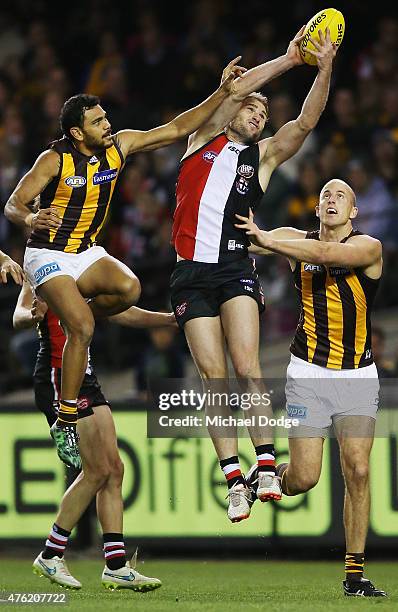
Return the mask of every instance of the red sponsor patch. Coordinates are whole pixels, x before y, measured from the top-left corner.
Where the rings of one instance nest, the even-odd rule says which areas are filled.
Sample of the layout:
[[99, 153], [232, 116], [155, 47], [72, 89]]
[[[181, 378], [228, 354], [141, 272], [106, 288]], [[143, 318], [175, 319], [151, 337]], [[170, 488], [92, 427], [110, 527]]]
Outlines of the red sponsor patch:
[[86, 397], [79, 397], [77, 401], [77, 406], [78, 410], [83, 410], [89, 407], [89, 399]]
[[178, 316], [182, 316], [185, 312], [187, 308], [187, 302], [183, 302], [183, 303], [177, 306], [176, 309], [176, 315]]

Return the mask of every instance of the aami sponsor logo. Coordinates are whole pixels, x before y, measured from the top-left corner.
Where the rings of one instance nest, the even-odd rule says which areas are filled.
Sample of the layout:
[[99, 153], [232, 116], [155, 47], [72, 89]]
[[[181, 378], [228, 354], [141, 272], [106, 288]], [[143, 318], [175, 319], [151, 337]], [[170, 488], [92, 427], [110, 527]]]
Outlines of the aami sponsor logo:
[[34, 274], [35, 281], [38, 282], [44, 278], [45, 277], [55, 272], [60, 270], [60, 268], [57, 262], [51, 262], [40, 267]]
[[93, 184], [96, 185], [101, 184], [112, 181], [116, 178], [118, 173], [117, 169], [108, 169], [110, 170], [106, 170], [98, 172], [93, 175]]
[[323, 266], [315, 264], [309, 263], [305, 263], [304, 266], [304, 271], [312, 273], [319, 273], [323, 271]]
[[213, 163], [217, 157], [218, 155], [219, 154], [215, 152], [210, 150], [206, 150], [203, 154], [202, 156], [203, 160], [204, 160], [209, 163]]
[[72, 188], [77, 188], [82, 187], [86, 184], [86, 180], [84, 177], [80, 176], [70, 176], [65, 179], [65, 184]]
[[287, 412], [289, 417], [293, 417], [301, 419], [305, 419], [306, 418], [307, 408], [303, 406], [299, 405], [295, 405], [289, 404], [287, 406]]

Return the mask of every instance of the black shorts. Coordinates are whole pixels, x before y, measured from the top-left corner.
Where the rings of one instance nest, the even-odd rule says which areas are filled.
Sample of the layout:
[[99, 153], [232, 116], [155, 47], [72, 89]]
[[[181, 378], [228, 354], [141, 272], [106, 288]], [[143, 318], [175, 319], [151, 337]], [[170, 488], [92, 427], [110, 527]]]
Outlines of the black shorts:
[[251, 297], [257, 302], [260, 314], [265, 308], [264, 296], [255, 267], [255, 261], [249, 257], [241, 260], [228, 263], [204, 263], [187, 260], [178, 261], [170, 279], [171, 301], [177, 322], [181, 328], [191, 319], [202, 317], [212, 317], [220, 315], [220, 305], [236, 296], [247, 295]]
[[[61, 369], [49, 366], [46, 362], [46, 360], [37, 360], [33, 377], [35, 401], [37, 407], [46, 417], [50, 428], [57, 418], [57, 414], [58, 398], [61, 387]], [[84, 377], [77, 402], [78, 414], [79, 419], [89, 416], [93, 414], [93, 408], [102, 405], [110, 405], [103, 394], [95, 373], [88, 374], [86, 373]]]

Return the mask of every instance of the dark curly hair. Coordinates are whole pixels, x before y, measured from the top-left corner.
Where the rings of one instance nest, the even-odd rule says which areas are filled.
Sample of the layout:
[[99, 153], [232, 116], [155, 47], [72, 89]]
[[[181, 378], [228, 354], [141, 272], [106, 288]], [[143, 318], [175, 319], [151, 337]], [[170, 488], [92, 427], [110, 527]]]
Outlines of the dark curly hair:
[[84, 115], [85, 111], [101, 103], [99, 97], [88, 94], [78, 94], [73, 96], [66, 101], [63, 106], [60, 115], [60, 124], [63, 134], [67, 137], [71, 138], [70, 129], [73, 127], [83, 127]]

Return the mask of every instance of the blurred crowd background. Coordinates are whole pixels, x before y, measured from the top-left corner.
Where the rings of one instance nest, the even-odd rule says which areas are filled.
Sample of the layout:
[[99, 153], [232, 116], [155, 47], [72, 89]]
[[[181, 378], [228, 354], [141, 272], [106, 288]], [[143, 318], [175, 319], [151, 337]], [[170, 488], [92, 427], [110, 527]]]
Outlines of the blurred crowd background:
[[[142, 1], [118, 2], [94, 0], [60, 6], [38, 0], [33, 3], [18, 0], [0, 12], [0, 191], [2, 207], [18, 181], [50, 141], [61, 136], [57, 119], [62, 105], [69, 96], [82, 91], [99, 95], [115, 131], [124, 128], [148, 129], [161, 124], [207, 97], [218, 85], [224, 65], [237, 55], [242, 55], [241, 63], [249, 68], [283, 54], [292, 36], [324, 4], [306, 0], [286, 6], [255, 0], [239, 3], [228, 0], [196, 0], [190, 3]], [[398, 306], [398, 52], [398, 19], [378, 5], [377, 19], [363, 1], [337, 4], [346, 17], [346, 35], [336, 59], [328, 105], [316, 129], [306, 141], [300, 152], [275, 172], [256, 219], [266, 229], [288, 224], [303, 229], [316, 229], [315, 206], [320, 188], [330, 177], [346, 179], [356, 192], [359, 209], [357, 228], [382, 240], [384, 247], [385, 273], [375, 308], [383, 312]], [[170, 311], [168, 283], [176, 256], [170, 244], [176, 175], [187, 143], [183, 142], [151, 153], [137, 154], [129, 159], [116, 190], [110, 217], [100, 239], [109, 252], [132, 268], [141, 280], [143, 290], [140, 307]], [[145, 332], [103, 323], [98, 324], [93, 347], [95, 365], [99, 373], [133, 369], [133, 388], [144, 389], [147, 375], [180, 376], [189, 358], [183, 335], [174, 329]], [[14, 333], [10, 323], [19, 288], [10, 283], [0, 288], [0, 317], [1, 331], [0, 388], [3, 393], [31, 384], [31, 366], [38, 345], [34, 330]], [[267, 257], [256, 261], [268, 304], [261, 331], [268, 342], [293, 334], [297, 320], [297, 302], [288, 265], [282, 258]], [[266, 85], [262, 91], [270, 98], [270, 117], [263, 136], [274, 134], [280, 126], [297, 116], [317, 69], [302, 65]], [[26, 235], [0, 215], [0, 248], [22, 263]], [[395, 363], [387, 363], [385, 371], [394, 372]]]

